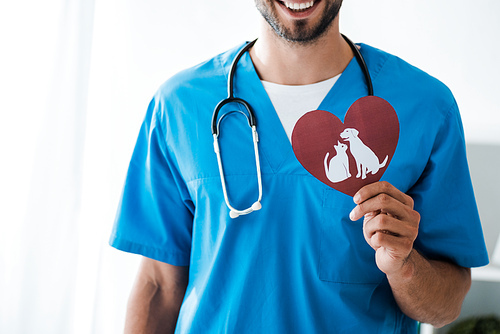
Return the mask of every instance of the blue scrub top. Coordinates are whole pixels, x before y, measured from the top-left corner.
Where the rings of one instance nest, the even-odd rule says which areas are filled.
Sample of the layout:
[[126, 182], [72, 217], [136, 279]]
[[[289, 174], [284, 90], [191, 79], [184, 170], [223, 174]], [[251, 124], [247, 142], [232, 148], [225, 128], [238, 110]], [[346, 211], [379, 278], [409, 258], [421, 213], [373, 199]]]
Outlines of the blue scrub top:
[[[396, 304], [386, 277], [375, 265], [375, 252], [364, 240], [361, 221], [353, 222], [347, 217], [354, 206], [352, 198], [327, 186], [309, 174], [296, 159], [289, 140], [254, 68], [247, 52], [238, 63], [235, 78], [235, 95], [248, 101], [256, 114], [262, 172], [263, 195], [262, 210], [231, 220], [223, 196], [211, 130], [212, 113], [218, 102], [227, 97], [227, 75], [232, 61], [241, 45], [206, 62], [178, 74], [162, 85], [150, 103], [132, 158], [110, 243], [113, 247], [179, 266], [189, 266], [189, 282], [176, 329], [178, 333], [416, 333], [416, 322], [404, 315]], [[450, 91], [442, 83], [398, 58], [362, 43], [361, 50], [370, 71], [376, 95], [390, 102], [396, 111], [400, 125], [399, 141], [393, 158], [382, 178], [413, 197], [421, 221], [415, 248], [427, 258], [447, 260], [465, 267], [486, 266], [488, 259], [467, 165], [462, 125], [456, 103]], [[256, 200], [258, 192], [251, 132], [244, 117], [234, 112], [221, 122], [220, 144], [229, 197], [235, 208], [247, 208]], [[323, 101], [319, 109], [329, 111], [342, 121], [351, 103], [368, 93], [359, 64], [353, 59]]]

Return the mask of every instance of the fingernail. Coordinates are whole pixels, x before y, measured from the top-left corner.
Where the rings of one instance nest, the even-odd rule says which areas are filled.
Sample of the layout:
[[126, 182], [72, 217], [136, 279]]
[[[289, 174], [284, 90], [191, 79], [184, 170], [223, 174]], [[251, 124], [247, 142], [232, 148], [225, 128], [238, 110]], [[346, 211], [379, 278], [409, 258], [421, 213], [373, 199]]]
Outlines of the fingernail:
[[353, 200], [357, 205], [359, 200], [360, 200], [360, 196], [359, 194], [355, 194], [354, 198], [353, 196]]
[[354, 210], [352, 210], [349, 215], [349, 217], [353, 222], [354, 220]]

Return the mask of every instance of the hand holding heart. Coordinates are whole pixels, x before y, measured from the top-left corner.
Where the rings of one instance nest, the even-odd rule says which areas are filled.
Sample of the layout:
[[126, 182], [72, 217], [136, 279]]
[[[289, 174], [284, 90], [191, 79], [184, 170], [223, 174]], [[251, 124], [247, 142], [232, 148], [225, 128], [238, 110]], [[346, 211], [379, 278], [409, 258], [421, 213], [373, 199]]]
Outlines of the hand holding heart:
[[305, 114], [297, 121], [292, 134], [292, 146], [298, 161], [316, 178], [327, 185], [343, 193], [354, 197], [354, 201], [357, 205], [350, 216], [353, 221], [364, 217], [363, 230], [364, 236], [369, 245], [376, 251], [376, 261], [378, 268], [387, 275], [398, 272], [408, 260], [418, 233], [419, 215], [413, 208], [413, 199], [386, 182], [378, 182], [387, 169], [395, 153], [399, 137], [399, 123], [397, 114], [389, 102], [377, 96], [366, 96], [357, 100], [349, 107], [343, 122], [331, 112], [316, 110]]
[[409, 196], [403, 193], [387, 182], [376, 182], [365, 186], [358, 191], [354, 197], [354, 201], [357, 205], [350, 214], [351, 220], [355, 221], [364, 216], [363, 229], [364, 236], [367, 242], [376, 252], [376, 263], [379, 269], [388, 276], [401, 270], [408, 259], [413, 249], [413, 245], [418, 233], [418, 228], [420, 219], [420, 215], [413, 208], [413, 199]]

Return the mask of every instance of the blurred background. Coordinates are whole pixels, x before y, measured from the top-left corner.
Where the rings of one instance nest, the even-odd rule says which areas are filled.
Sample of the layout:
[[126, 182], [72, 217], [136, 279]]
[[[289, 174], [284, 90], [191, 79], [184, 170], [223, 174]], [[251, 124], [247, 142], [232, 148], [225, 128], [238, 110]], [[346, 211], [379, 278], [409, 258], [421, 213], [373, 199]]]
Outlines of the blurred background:
[[[177, 1], [141, 0], [20, 0], [0, 2], [0, 333], [122, 333], [127, 298], [134, 279], [139, 257], [114, 250], [107, 245], [126, 171], [139, 128], [149, 102], [157, 87], [171, 75], [256, 36], [258, 15], [252, 0], [189, 0]], [[500, 314], [500, 225], [496, 208], [500, 201], [498, 170], [500, 163], [500, 105], [496, 99], [499, 94], [500, 60], [500, 2], [489, 0], [468, 1], [464, 0], [346, 0], [341, 11], [341, 31], [356, 42], [363, 42], [395, 54], [435, 76], [451, 88], [461, 109], [469, 151], [471, 171], [492, 265], [474, 272], [474, 284], [464, 306], [462, 317], [478, 314]]]

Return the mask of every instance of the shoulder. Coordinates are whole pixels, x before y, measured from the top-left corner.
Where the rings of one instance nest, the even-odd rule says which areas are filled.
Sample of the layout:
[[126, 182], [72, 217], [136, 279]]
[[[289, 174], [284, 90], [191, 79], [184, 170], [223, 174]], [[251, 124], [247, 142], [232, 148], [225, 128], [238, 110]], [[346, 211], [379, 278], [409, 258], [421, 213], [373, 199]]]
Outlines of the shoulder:
[[227, 97], [227, 79], [233, 57], [243, 45], [238, 46], [219, 54], [196, 65], [181, 71], [171, 77], [158, 87], [152, 98], [148, 108], [151, 117], [155, 117], [159, 119], [161, 123], [166, 124], [177, 118], [180, 122], [187, 114], [194, 115], [200, 112], [206, 113], [205, 107], [215, 105], [221, 100]]
[[195, 128], [199, 124], [209, 124], [214, 108], [219, 102], [227, 97], [227, 80], [232, 61], [236, 53], [241, 49], [242, 44], [233, 48], [194, 66], [183, 70], [174, 75], [164, 82], [157, 90], [152, 99], [148, 108], [148, 117], [161, 126], [162, 130], [165, 134], [174, 133], [178, 133], [180, 130], [185, 131], [187, 127]]
[[362, 44], [361, 49], [371, 73], [376, 95], [386, 95], [394, 99], [402, 99], [409, 103], [418, 103], [429, 108], [440, 110], [443, 114], [447, 114], [456, 104], [454, 97], [450, 89], [442, 82], [436, 78], [422, 70], [400, 58], [389, 53], [368, 45]]

